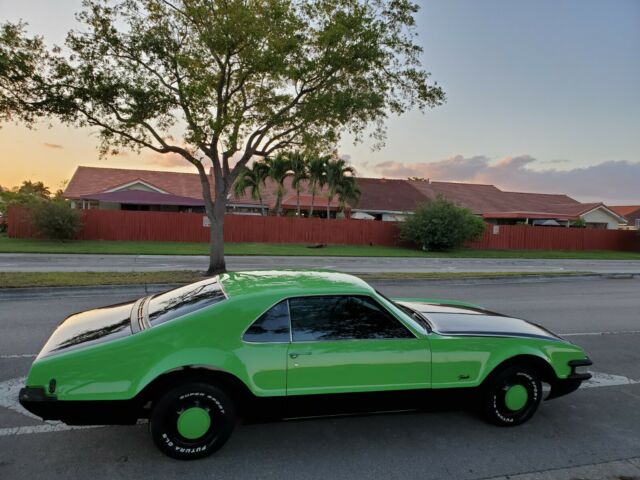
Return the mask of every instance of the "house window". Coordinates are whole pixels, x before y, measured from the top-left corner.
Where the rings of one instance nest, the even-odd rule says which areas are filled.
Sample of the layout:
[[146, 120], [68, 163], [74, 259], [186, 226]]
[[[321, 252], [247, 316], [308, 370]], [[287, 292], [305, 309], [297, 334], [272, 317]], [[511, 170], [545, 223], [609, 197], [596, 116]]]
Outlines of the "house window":
[[635, 227], [638, 229], [640, 229], [640, 218], [636, 218], [638, 219], [635, 219]]

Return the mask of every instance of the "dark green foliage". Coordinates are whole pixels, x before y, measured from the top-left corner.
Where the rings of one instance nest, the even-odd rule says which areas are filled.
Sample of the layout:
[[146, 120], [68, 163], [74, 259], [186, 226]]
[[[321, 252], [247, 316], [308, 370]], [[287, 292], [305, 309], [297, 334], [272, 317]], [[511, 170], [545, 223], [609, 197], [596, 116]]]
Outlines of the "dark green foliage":
[[80, 211], [72, 208], [69, 202], [57, 200], [36, 203], [31, 206], [33, 216], [33, 224], [39, 234], [48, 239], [57, 240], [69, 240], [75, 238], [82, 226], [82, 219]]
[[485, 227], [485, 222], [466, 208], [459, 207], [443, 198], [439, 197], [432, 202], [421, 206], [404, 222], [400, 225], [401, 231], [401, 238], [412, 242], [424, 250], [442, 251], [460, 247], [467, 241], [475, 240], [481, 236]]
[[584, 218], [581, 217], [575, 220], [570, 223], [570, 226], [576, 228], [586, 228], [587, 224]]

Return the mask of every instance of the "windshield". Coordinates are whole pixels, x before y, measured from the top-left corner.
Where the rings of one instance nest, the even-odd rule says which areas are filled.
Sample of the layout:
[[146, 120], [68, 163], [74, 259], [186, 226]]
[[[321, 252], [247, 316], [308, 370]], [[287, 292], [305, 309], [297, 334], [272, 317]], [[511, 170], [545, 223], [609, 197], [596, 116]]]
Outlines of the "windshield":
[[410, 308], [395, 302], [377, 290], [375, 290], [377, 294], [390, 304], [391, 307], [395, 308], [395, 310], [407, 316], [421, 327], [428, 333], [432, 331], [432, 327], [423, 315], [416, 311]]
[[218, 276], [181, 287], [153, 296], [149, 302], [148, 313], [149, 322], [153, 326], [158, 325], [217, 303], [227, 298], [219, 282]]

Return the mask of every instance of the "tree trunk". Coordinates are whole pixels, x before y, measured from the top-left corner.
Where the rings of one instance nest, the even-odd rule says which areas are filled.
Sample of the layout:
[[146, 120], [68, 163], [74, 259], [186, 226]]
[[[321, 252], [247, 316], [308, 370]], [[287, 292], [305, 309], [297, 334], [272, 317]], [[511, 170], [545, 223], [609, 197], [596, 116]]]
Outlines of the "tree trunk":
[[281, 216], [281, 205], [282, 195], [279, 190], [277, 193], [275, 208], [276, 217], [277, 216]]
[[209, 266], [206, 275], [211, 276], [226, 272], [226, 265], [224, 255], [224, 214], [222, 214], [220, 218], [215, 218], [219, 215], [215, 215], [213, 220], [211, 220], [210, 230], [209, 259]]
[[331, 198], [328, 197], [327, 200], [327, 219], [330, 219], [330, 206]]
[[309, 218], [312, 218], [314, 210], [315, 192], [316, 191], [312, 191], [312, 196], [310, 210], [309, 214]]
[[262, 216], [266, 215], [265, 214], [264, 210], [264, 206], [262, 198], [260, 194], [258, 192], [258, 197], [260, 205], [261, 215]]
[[210, 222], [209, 264], [206, 275], [210, 276], [226, 272], [226, 265], [224, 255], [224, 217], [226, 209], [226, 204], [227, 190], [222, 179], [216, 181], [215, 188], [215, 200], [211, 209], [207, 208], [207, 212]]
[[300, 192], [301, 191], [297, 190], [297, 206], [296, 204], [297, 210], [297, 217], [300, 217]]

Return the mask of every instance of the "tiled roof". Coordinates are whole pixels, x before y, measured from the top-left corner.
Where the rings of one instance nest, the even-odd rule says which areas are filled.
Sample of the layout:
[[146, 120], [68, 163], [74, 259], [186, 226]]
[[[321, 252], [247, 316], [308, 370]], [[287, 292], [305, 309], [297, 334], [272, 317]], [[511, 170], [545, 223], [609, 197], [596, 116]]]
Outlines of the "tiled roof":
[[[282, 207], [289, 209], [295, 209], [297, 205], [297, 196], [294, 192], [293, 194], [284, 196], [282, 202]], [[319, 210], [327, 208], [328, 198], [324, 195], [316, 195], [313, 200], [314, 208]], [[299, 199], [300, 207], [305, 209], [305, 210], [310, 208], [312, 200], [312, 195], [301, 193]], [[329, 208], [333, 210], [337, 209], [339, 207], [339, 203], [335, 197], [329, 204]]]
[[500, 210], [505, 207], [505, 202], [501, 194], [503, 193], [493, 185], [477, 184], [470, 184], [450, 182], [443, 182], [409, 181], [408, 183], [429, 199], [434, 199], [440, 195], [453, 202], [471, 209], [474, 213], [478, 214], [488, 210]]
[[623, 206], [622, 205], [618, 206], [609, 206], [610, 209], [619, 215], [620, 215], [624, 217], [630, 215], [631, 215], [640, 211], [640, 205], [627, 205]]
[[157, 171], [79, 166], [68, 184], [64, 194], [66, 198], [78, 199], [84, 195], [101, 193], [138, 180], [149, 184], [173, 195], [203, 199], [200, 181], [198, 174], [163, 171]]
[[[434, 199], [440, 195], [481, 215], [493, 214], [510, 215], [521, 214], [576, 217], [602, 205], [597, 203], [583, 204], [563, 194], [544, 194], [502, 191], [493, 185], [430, 181], [419, 181], [357, 177], [357, 183], [361, 193], [359, 201], [352, 208], [372, 212], [411, 212], [420, 204]], [[84, 196], [104, 192], [137, 181], [142, 181], [172, 195], [202, 199], [200, 179], [197, 174], [172, 172], [89, 167], [78, 167], [65, 192], [65, 197], [78, 199]], [[271, 179], [260, 189], [264, 205], [272, 209], [276, 201], [276, 183]], [[290, 177], [285, 179], [284, 206], [295, 208], [295, 194]], [[249, 188], [240, 197], [230, 193], [229, 203], [258, 205], [258, 201], [251, 198]], [[308, 209], [311, 197], [306, 183], [301, 184], [301, 205]], [[317, 193], [314, 204], [319, 208], [326, 208], [326, 187]], [[330, 207], [338, 205], [335, 198]]]
[[360, 210], [373, 211], [411, 212], [421, 203], [426, 203], [429, 199], [415, 188], [411, 188], [409, 181], [403, 180], [357, 177], [357, 183], [361, 193], [360, 198], [354, 208]]

